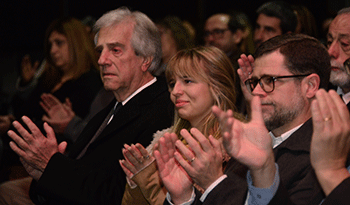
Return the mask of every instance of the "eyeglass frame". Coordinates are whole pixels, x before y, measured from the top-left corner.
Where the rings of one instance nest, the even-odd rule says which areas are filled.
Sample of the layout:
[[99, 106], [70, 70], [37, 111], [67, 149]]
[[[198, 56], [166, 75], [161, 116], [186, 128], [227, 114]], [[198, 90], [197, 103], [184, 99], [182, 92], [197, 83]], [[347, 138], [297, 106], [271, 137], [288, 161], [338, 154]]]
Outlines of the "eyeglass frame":
[[[275, 76], [265, 75], [261, 77], [255, 81], [256, 83], [253, 89], [252, 85], [251, 80], [252, 82], [252, 78], [246, 80], [244, 83], [246, 86], [248, 90], [251, 94], [258, 84], [259, 84], [262, 89], [265, 93], [270, 93], [274, 91], [275, 89], [275, 83], [278, 79], [289, 78], [297, 78], [309, 76], [309, 75], [313, 73], [309, 73], [309, 74], [296, 75], [280, 76]], [[272, 78], [272, 90], [270, 91], [266, 91], [264, 87], [264, 85], [261, 81], [261, 79], [265, 78], [268, 77]]]
[[225, 32], [231, 29], [227, 28], [225, 29], [215, 29], [211, 31], [204, 31], [204, 38], [207, 38], [212, 35], [215, 39], [217, 39], [222, 38]]

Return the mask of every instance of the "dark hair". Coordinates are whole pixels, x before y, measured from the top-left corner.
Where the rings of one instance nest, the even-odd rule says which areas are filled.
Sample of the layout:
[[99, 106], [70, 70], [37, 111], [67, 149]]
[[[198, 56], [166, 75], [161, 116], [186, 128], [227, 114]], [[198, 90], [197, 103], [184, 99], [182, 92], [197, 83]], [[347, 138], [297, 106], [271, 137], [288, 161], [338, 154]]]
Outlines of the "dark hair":
[[194, 47], [194, 42], [189, 32], [184, 25], [182, 20], [179, 17], [175, 16], [167, 16], [162, 19], [158, 21], [154, 22], [157, 24], [166, 29], [169, 29], [172, 33], [172, 34], [177, 46], [177, 50], [180, 50]]
[[257, 9], [257, 14], [263, 14], [269, 17], [275, 17], [281, 20], [280, 26], [282, 31], [282, 34], [289, 32], [294, 32], [296, 28], [297, 24], [297, 17], [292, 8], [291, 5], [286, 2], [280, 1], [271, 1], [264, 4]]
[[255, 55], [255, 59], [267, 54], [271, 53], [277, 50], [285, 57], [285, 64], [289, 71], [295, 75], [299, 74], [303, 74], [316, 73], [320, 78], [320, 88], [327, 88], [328, 86], [331, 68], [329, 55], [325, 46], [315, 38], [304, 34], [284, 34], [272, 38], [262, 43], [257, 49]]

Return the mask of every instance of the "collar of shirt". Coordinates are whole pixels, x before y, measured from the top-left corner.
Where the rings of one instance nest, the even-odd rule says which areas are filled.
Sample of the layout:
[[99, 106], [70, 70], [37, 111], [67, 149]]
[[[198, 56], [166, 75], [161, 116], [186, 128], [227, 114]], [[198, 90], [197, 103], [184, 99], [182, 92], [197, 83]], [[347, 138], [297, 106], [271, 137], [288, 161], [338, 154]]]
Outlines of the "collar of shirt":
[[345, 104], [348, 104], [350, 101], [350, 92], [349, 92], [345, 94], [344, 94], [343, 90], [339, 87], [337, 89], [337, 93], [340, 95], [342, 95], [342, 98]]
[[302, 126], [302, 124], [284, 133], [280, 136], [279, 137], [273, 136], [275, 135], [271, 132], [269, 132], [270, 135], [272, 139], [272, 144], [273, 148], [277, 147], [279, 145], [284, 141], [289, 138], [292, 134]]
[[[122, 102], [121, 102], [123, 106], [133, 97], [137, 94], [141, 92], [143, 90], [151, 85], [157, 81], [157, 79], [155, 76], [153, 79], [144, 85], [142, 86], [133, 93], [125, 100]], [[110, 118], [107, 123], [108, 124], [110, 123], [114, 116], [114, 113]], [[114, 107], [114, 109], [115, 109], [119, 102], [117, 101]]]

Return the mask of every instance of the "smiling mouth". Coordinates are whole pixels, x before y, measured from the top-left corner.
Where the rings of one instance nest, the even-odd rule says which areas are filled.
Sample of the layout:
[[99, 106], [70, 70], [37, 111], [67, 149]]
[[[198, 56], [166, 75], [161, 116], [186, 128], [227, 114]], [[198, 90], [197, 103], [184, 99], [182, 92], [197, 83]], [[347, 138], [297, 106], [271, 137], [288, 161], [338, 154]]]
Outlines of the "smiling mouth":
[[175, 106], [177, 107], [181, 107], [188, 103], [187, 101], [176, 101]]

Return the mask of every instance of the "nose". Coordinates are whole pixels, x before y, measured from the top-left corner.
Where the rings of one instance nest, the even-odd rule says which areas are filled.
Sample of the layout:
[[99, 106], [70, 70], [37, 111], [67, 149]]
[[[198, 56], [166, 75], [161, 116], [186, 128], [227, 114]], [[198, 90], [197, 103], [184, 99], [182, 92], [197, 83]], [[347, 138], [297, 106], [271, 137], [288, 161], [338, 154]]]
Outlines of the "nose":
[[328, 52], [331, 58], [337, 59], [339, 56], [339, 46], [335, 40], [329, 47], [328, 50]]
[[104, 65], [108, 64], [109, 60], [109, 52], [105, 49], [103, 49], [100, 54], [98, 61], [99, 66], [100, 65]]
[[263, 97], [267, 95], [267, 94], [262, 88], [259, 82], [253, 90], [252, 93], [253, 96], [258, 96]]
[[51, 55], [52, 54], [56, 53], [58, 49], [56, 48], [58, 48], [56, 44], [54, 43], [52, 43], [50, 50]]
[[179, 96], [183, 94], [183, 87], [180, 82], [176, 81], [178, 82], [175, 82], [173, 89], [172, 88], [171, 94], [175, 96]]
[[256, 28], [254, 34], [254, 40], [257, 40], [262, 41], [263, 39], [263, 34], [262, 29]]
[[211, 43], [215, 40], [212, 34], [210, 34], [206, 36], [205, 39], [205, 45], [207, 46], [211, 45]]

